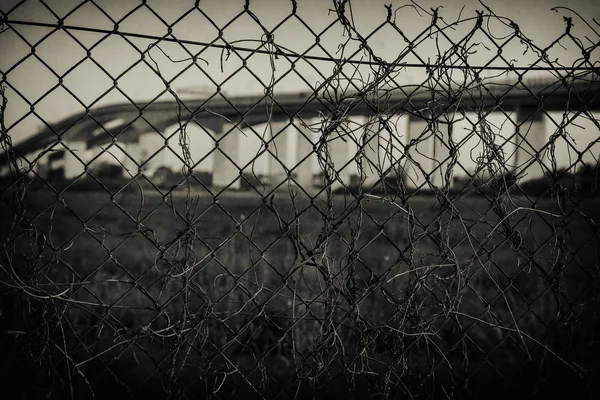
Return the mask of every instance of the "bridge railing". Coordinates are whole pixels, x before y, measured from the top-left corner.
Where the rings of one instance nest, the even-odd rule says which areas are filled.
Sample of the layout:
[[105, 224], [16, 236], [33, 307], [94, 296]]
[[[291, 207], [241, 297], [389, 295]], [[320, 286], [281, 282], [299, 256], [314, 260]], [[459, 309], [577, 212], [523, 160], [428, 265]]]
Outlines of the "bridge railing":
[[[120, 8], [87, 0], [76, 6], [27, 2], [0, 7], [0, 44], [9, 50], [0, 61], [0, 337], [1, 371], [13, 392], [30, 398], [147, 397], [148, 392], [168, 398], [327, 398], [339, 395], [471, 398], [565, 394], [580, 398], [597, 398], [599, 289], [600, 97], [597, 57], [600, 39], [593, 23], [564, 8], [565, 29], [556, 27], [548, 44], [536, 44], [513, 22], [487, 8], [453, 22], [443, 19], [441, 8], [383, 6], [380, 15], [362, 3], [336, 0], [322, 9], [294, 1], [273, 3], [255, 1], [240, 4], [133, 2]], [[182, 96], [186, 87], [203, 87], [199, 94]], [[19, 385], [25, 375], [32, 384]]]

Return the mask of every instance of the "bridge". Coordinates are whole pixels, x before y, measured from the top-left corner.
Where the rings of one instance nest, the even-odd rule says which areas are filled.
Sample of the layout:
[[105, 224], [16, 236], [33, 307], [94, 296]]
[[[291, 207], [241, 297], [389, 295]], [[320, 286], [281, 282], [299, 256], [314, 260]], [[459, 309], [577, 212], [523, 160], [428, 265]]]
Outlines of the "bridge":
[[[526, 171], [527, 179], [541, 177], [545, 171], [540, 155], [548, 145], [550, 136], [562, 130], [549, 114], [553, 112], [591, 113], [600, 109], [600, 79], [585, 80], [481, 85], [459, 90], [408, 86], [387, 90], [332, 94], [324, 90], [314, 93], [285, 94], [273, 96], [227, 97], [218, 92], [205, 99], [154, 101], [143, 104], [117, 104], [89, 109], [51, 125], [14, 147], [15, 151], [25, 159], [25, 168], [42, 175], [60, 166], [68, 180], [83, 176], [95, 160], [108, 153], [120, 163], [128, 176], [151, 175], [166, 162], [160, 153], [168, 152], [178, 165], [195, 170], [202, 163], [204, 169], [212, 173], [212, 185], [217, 188], [239, 188], [241, 174], [250, 171], [253, 160], [259, 155], [268, 158], [267, 175], [271, 183], [276, 185], [291, 178], [304, 188], [312, 188], [317, 171], [315, 157], [320, 158], [321, 170], [325, 164], [338, 179], [324, 184], [347, 184], [355, 174], [363, 185], [372, 185], [384, 176], [402, 173], [408, 187], [440, 186], [447, 183], [446, 168], [454, 148], [463, 152], [462, 174], [471, 173], [465, 154], [483, 144], [468, 148], [467, 141], [491, 141], [504, 150], [506, 158], [496, 160], [508, 171]], [[193, 124], [197, 129], [186, 129], [188, 135], [202, 135], [205, 139], [202, 154], [191, 154], [191, 159], [174, 150], [173, 138], [178, 138], [182, 127], [190, 128]], [[588, 144], [599, 137], [597, 122], [593, 121], [588, 127]], [[247, 156], [249, 139], [261, 144], [248, 161]], [[0, 153], [0, 166], [7, 170], [7, 153]], [[493, 133], [492, 139], [486, 138], [486, 130]], [[175, 132], [166, 132], [167, 127], [175, 127]]]

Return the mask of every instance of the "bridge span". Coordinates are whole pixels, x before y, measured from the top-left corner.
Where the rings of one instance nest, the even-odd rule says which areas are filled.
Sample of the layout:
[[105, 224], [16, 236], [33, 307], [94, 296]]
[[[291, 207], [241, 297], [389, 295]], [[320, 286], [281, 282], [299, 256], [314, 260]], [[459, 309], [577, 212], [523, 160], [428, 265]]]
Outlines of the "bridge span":
[[[542, 177], [548, 168], [551, 137], [565, 136], [563, 144], [552, 154], [567, 167], [571, 167], [573, 154], [587, 149], [592, 158], [600, 130], [594, 113], [600, 110], [600, 81], [542, 82], [523, 84], [488, 84], [465, 90], [436, 90], [419, 86], [405, 86], [391, 90], [336, 94], [326, 91], [268, 96], [228, 97], [217, 92], [209, 98], [122, 104], [91, 108], [50, 125], [13, 148], [22, 158], [23, 169], [41, 176], [60, 167], [66, 179], [77, 179], [98, 164], [116, 162], [123, 166], [126, 176], [154, 175], [161, 167], [179, 171], [183, 167], [212, 174], [212, 186], [219, 188], [239, 188], [242, 175], [259, 171], [273, 186], [290, 179], [304, 188], [311, 188], [323, 167], [336, 179], [323, 184], [346, 185], [354, 180], [364, 185], [373, 185], [383, 177], [401, 174], [407, 186], [413, 188], [445, 185], [451, 177], [472, 175], [480, 163], [491, 163], [506, 172], [523, 172], [527, 179]], [[182, 128], [192, 143], [189, 154], [181, 150]], [[497, 148], [495, 159], [485, 159], [483, 149]], [[7, 171], [7, 153], [0, 153], [0, 167]], [[565, 130], [572, 137], [575, 130], [580, 137], [569, 142]]]

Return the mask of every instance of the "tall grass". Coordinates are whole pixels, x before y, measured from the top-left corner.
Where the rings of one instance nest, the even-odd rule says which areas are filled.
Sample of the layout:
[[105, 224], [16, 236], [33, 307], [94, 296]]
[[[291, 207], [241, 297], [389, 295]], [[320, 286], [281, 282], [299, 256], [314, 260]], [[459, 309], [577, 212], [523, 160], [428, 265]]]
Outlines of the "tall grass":
[[[24, 200], [24, 219], [13, 228], [15, 212], [6, 195], [2, 207], [4, 307], [19, 297], [44, 305], [37, 318], [46, 318], [47, 333], [39, 339], [62, 343], [59, 354], [69, 356], [63, 372], [84, 392], [91, 386], [99, 392], [106, 381], [117, 382], [125, 393], [156, 386], [177, 397], [190, 393], [231, 393], [242, 390], [258, 393], [338, 390], [337, 381], [345, 388], [430, 393], [452, 389], [457, 396], [473, 395], [488, 382], [500, 381], [510, 391], [522, 383], [524, 374], [542, 379], [548, 365], [558, 365], [584, 380], [597, 364], [585, 357], [597, 327], [596, 315], [598, 274], [597, 202], [587, 201], [562, 211], [547, 199], [534, 204], [515, 198], [510, 219], [515, 236], [502, 231], [501, 217], [493, 213], [486, 197], [455, 198], [451, 207], [439, 205], [433, 197], [414, 197], [401, 207], [385, 199], [356, 200], [352, 195], [337, 195], [334, 210], [327, 210], [323, 199], [291, 201], [287, 192], [272, 200], [242, 194], [221, 197], [197, 196], [191, 204], [180, 192], [168, 197], [132, 191], [114, 195], [97, 192], [65, 192], [58, 201], [54, 192], [39, 190]], [[527, 380], [532, 394], [538, 386]], [[323, 236], [331, 221], [336, 227]], [[590, 342], [577, 343], [577, 336]]]

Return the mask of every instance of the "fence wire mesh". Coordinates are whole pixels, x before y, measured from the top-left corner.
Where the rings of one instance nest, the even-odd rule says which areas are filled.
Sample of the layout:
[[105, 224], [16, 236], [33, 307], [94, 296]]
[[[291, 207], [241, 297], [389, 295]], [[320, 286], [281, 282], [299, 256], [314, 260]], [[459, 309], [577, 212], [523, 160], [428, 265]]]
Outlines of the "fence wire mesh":
[[[24, 398], [148, 398], [328, 398], [343, 395], [359, 398], [492, 398], [516, 395], [532, 398], [561, 393], [590, 398], [598, 394], [598, 208], [599, 91], [597, 22], [565, 17], [565, 27], [554, 27], [555, 40], [540, 48], [513, 22], [482, 4], [475, 14], [448, 20], [439, 8], [383, 5], [373, 29], [363, 30], [349, 0], [334, 0], [322, 21], [306, 17], [308, 10], [293, 0], [282, 20], [266, 22], [249, 0], [232, 6], [233, 16], [197, 1], [175, 16], [144, 0], [116, 15], [108, 2], [35, 3], [47, 16], [31, 12], [27, 0], [2, 9], [0, 42], [28, 47], [24, 53], [7, 49], [1, 72], [1, 192], [0, 319], [1, 373], [10, 389]], [[83, 55], [75, 62], [56, 66], [44, 45], [53, 41]], [[159, 91], [143, 100], [128, 83], [133, 74]], [[39, 110], [58, 97], [68, 110], [59, 120]], [[125, 45], [120, 69], [98, 55]], [[245, 97], [227, 91], [249, 80], [259, 90]], [[563, 65], [555, 54], [573, 47], [578, 55], [571, 65]], [[303, 49], [283, 46], [291, 33], [309, 44]], [[393, 43], [394, 57], [383, 57], [377, 50], [382, 40]], [[401, 18], [420, 21], [418, 34], [406, 33]], [[194, 38], [186, 34], [189, 24], [210, 28]], [[94, 69], [86, 85], [74, 85], [73, 78]], [[42, 126], [29, 132], [18, 130], [31, 119]], [[94, 23], [72, 23], [84, 10]], [[528, 63], [515, 64], [511, 54], [528, 55]], [[19, 73], [35, 63], [44, 73]], [[230, 33], [235, 26], [244, 26], [241, 39]], [[154, 18], [153, 29], [143, 29], [144, 18]], [[579, 38], [573, 31], [578, 26], [589, 30]], [[15, 383], [25, 375], [28, 385]]]

